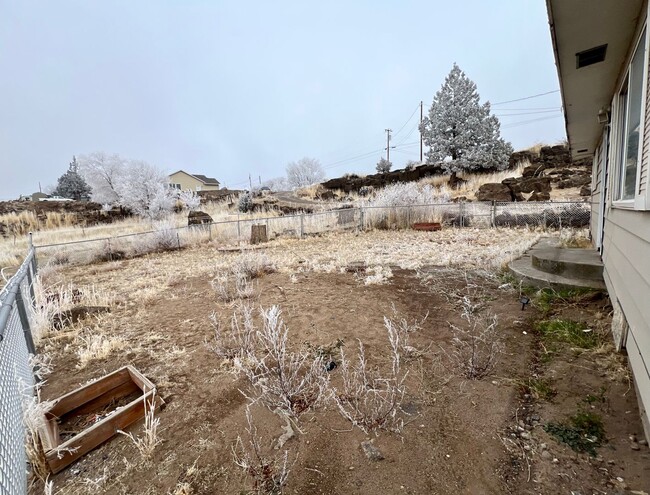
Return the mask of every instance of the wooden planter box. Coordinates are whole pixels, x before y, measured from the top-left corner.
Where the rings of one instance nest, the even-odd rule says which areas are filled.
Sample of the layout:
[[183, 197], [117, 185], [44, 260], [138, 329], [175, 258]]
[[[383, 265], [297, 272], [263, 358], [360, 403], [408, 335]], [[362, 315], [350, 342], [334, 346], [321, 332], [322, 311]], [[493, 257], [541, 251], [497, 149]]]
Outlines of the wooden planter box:
[[[132, 366], [125, 366], [92, 383], [83, 386], [59, 398], [45, 414], [45, 426], [40, 433], [47, 462], [53, 473], [57, 473], [85, 454], [108, 440], [116, 434], [117, 430], [122, 430], [145, 416], [145, 401], [149, 404], [153, 401], [155, 409], [159, 409], [163, 402], [155, 393], [155, 387], [151, 382]], [[75, 422], [91, 422], [80, 431], [71, 433], [71, 438], [66, 439], [61, 437], [68, 435], [63, 427]]]
[[436, 222], [432, 222], [430, 223], [414, 223], [412, 227], [414, 230], [425, 231], [437, 231], [441, 230], [441, 223]]

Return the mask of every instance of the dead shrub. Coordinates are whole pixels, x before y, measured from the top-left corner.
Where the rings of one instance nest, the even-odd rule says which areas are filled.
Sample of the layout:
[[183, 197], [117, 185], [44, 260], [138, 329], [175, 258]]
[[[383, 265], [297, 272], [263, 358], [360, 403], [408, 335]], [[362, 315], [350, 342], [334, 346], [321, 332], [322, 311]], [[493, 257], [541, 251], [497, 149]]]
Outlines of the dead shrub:
[[236, 465], [243, 469], [251, 483], [252, 493], [263, 495], [277, 495], [282, 494], [290, 473], [289, 455], [287, 450], [281, 455], [272, 456], [264, 452], [262, 445], [262, 438], [252, 420], [252, 416], [249, 405], [246, 410], [247, 425], [246, 430], [246, 441], [239, 435], [232, 449], [233, 459]]
[[248, 299], [254, 296], [256, 285], [248, 278], [239, 273], [224, 273], [216, 276], [212, 279], [211, 284], [219, 299], [225, 302], [231, 302], [240, 299]]
[[247, 299], [252, 297], [255, 293], [255, 284], [251, 281], [264, 275], [275, 271], [275, 267], [267, 256], [261, 253], [246, 253], [237, 257], [226, 272], [219, 274], [210, 282], [217, 295], [223, 302], [230, 302], [239, 299]]
[[391, 354], [391, 369], [386, 375], [382, 375], [376, 370], [369, 370], [363, 344], [360, 340], [356, 364], [352, 364], [341, 349], [341, 377], [344, 385], [339, 389], [334, 389], [333, 397], [342, 416], [366, 433], [384, 430], [399, 432], [404, 428], [404, 422], [401, 407], [406, 391], [405, 381], [407, 373], [402, 370], [400, 350], [401, 346], [399, 332], [394, 324], [389, 324], [390, 320], [385, 319]]
[[[281, 311], [276, 305], [266, 310], [260, 310], [261, 327], [254, 331], [256, 338], [255, 348], [258, 352], [249, 352], [234, 359], [235, 368], [247, 377], [252, 387], [253, 400], [258, 400], [270, 410], [295, 418], [319, 405], [325, 401], [328, 395], [329, 378], [323, 357], [311, 356], [306, 350], [295, 352], [287, 350], [288, 330], [281, 317]], [[253, 325], [252, 319], [244, 322]]]
[[489, 375], [497, 364], [504, 347], [498, 331], [498, 320], [495, 314], [487, 312], [482, 314], [466, 313], [462, 317], [467, 323], [465, 328], [450, 324], [453, 334], [452, 343], [452, 349], [448, 354], [453, 366], [461, 372], [466, 378], [474, 380], [481, 379]]
[[210, 317], [214, 331], [214, 337], [212, 342], [207, 346], [220, 357], [225, 359], [232, 360], [236, 358], [245, 359], [250, 354], [255, 354], [255, 344], [256, 340], [255, 329], [253, 322], [253, 310], [251, 306], [243, 305], [231, 317], [230, 328], [226, 328], [220, 320], [216, 312], [213, 312]]
[[266, 254], [259, 252], [246, 252], [238, 256], [232, 264], [231, 273], [239, 275], [251, 280], [276, 271], [276, 267], [275, 266]]

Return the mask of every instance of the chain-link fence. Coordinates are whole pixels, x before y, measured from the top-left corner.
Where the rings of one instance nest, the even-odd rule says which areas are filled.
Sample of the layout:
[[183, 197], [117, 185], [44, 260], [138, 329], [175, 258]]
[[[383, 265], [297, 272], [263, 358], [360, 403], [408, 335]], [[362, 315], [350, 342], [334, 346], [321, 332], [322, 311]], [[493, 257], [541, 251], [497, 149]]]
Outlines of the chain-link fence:
[[435, 204], [399, 206], [365, 206], [344, 208], [307, 214], [295, 214], [257, 218], [242, 215], [236, 219], [175, 228], [168, 226], [150, 231], [96, 239], [85, 239], [63, 243], [38, 245], [39, 254], [55, 262], [85, 262], [119, 260], [131, 256], [159, 250], [167, 250], [189, 246], [201, 241], [216, 240], [223, 244], [238, 244], [250, 242], [253, 225], [264, 225], [268, 239], [283, 238], [298, 238], [330, 232], [361, 231], [376, 229], [407, 229], [418, 223], [439, 223], [444, 227], [487, 228], [504, 227], [523, 227], [553, 229], [588, 227], [590, 219], [590, 205], [584, 202], [460, 202]]
[[33, 313], [34, 302], [33, 283], [36, 271], [35, 251], [33, 247], [19, 269], [0, 292], [0, 495], [24, 495], [27, 491], [27, 461], [25, 447], [25, 429], [23, 421], [23, 402], [33, 395], [34, 379], [28, 356], [35, 353], [30, 327], [30, 319]]

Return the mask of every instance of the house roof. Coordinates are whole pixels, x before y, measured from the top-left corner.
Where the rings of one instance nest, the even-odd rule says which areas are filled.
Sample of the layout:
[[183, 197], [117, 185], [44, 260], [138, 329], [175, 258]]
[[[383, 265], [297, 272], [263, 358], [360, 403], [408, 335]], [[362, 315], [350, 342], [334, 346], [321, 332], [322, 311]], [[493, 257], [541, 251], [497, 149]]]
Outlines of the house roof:
[[204, 175], [198, 174], [191, 174], [186, 172], [182, 170], [179, 170], [169, 175], [171, 176], [174, 175], [178, 173], [183, 173], [192, 177], [198, 180], [204, 184], [207, 185], [213, 185], [218, 186], [220, 185], [219, 181], [214, 178], [211, 178]]
[[[598, 121], [599, 110], [608, 111], [623, 66], [636, 31], [644, 0], [625, 0], [624, 5], [618, 0], [547, 0], [547, 9], [565, 116], [565, 125], [573, 158], [582, 158], [592, 155], [598, 143], [603, 127]], [[607, 44], [604, 61], [578, 68], [577, 54]]]

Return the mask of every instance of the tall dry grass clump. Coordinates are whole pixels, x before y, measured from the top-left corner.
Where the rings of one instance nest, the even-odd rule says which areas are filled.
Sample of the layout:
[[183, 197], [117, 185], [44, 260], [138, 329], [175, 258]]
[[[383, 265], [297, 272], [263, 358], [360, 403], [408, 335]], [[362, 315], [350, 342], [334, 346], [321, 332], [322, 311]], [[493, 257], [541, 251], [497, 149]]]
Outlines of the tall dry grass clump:
[[156, 391], [154, 388], [150, 401], [143, 397], [144, 409], [144, 423], [142, 436], [134, 436], [133, 433], [118, 430], [116, 432], [128, 437], [146, 462], [150, 460], [157, 446], [161, 444], [163, 440], [159, 435], [160, 418], [155, 415], [156, 404], [155, 397]]

